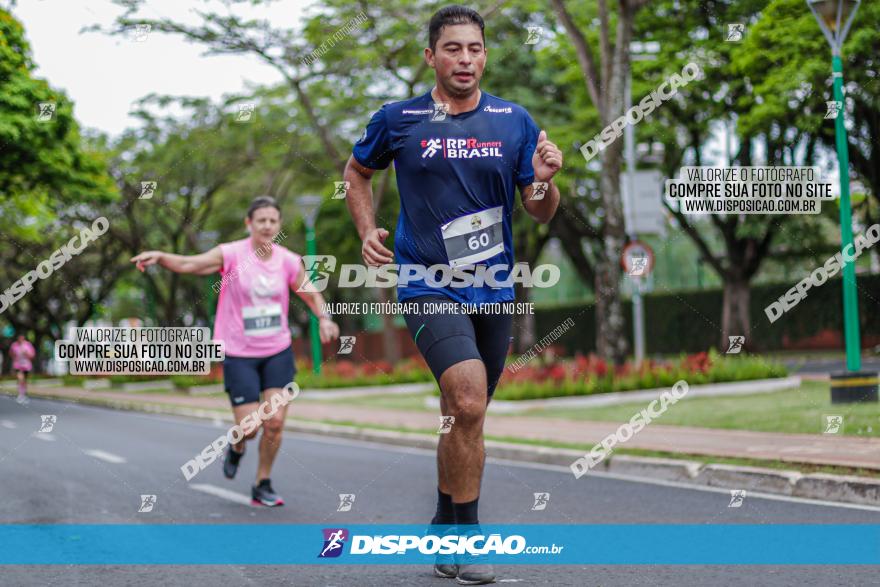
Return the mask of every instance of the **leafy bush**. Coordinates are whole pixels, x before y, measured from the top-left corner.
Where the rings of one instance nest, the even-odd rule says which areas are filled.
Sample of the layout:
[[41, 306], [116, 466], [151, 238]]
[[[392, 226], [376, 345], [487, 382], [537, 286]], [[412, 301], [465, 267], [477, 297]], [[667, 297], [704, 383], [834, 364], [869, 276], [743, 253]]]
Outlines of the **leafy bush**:
[[[295, 382], [302, 388], [327, 389], [362, 386], [383, 385], [424, 382], [434, 381], [432, 375], [421, 360], [406, 359], [393, 366], [388, 361], [370, 362], [358, 364], [348, 360], [339, 360], [323, 364], [321, 374], [316, 376], [312, 372], [311, 362], [299, 361]], [[223, 383], [222, 372], [216, 374], [200, 376], [188, 375], [179, 375], [170, 377], [175, 386], [180, 389], [204, 385]]]
[[[31, 372], [28, 376], [28, 380], [41, 379], [56, 379], [56, 377], [52, 375], [35, 373]], [[9, 373], [4, 375], [0, 376], [0, 381], [13, 381], [17, 380], [17, 373]]]
[[169, 378], [177, 389], [185, 389], [192, 387], [215, 384], [219, 384], [223, 382], [222, 374], [212, 374], [208, 375], [174, 375]]
[[64, 374], [61, 378], [65, 386], [81, 386], [86, 380], [95, 379], [96, 377], [92, 376], [88, 376], [76, 375]]
[[675, 361], [669, 362], [645, 361], [639, 370], [629, 363], [619, 367], [609, 366], [601, 359], [594, 356], [578, 356], [572, 361], [561, 361], [548, 365], [527, 365], [514, 371], [510, 368], [505, 370], [494, 395], [497, 399], [510, 400], [538, 399], [670, 387], [679, 380], [685, 380], [690, 385], [736, 381], [743, 381], [787, 376], [787, 370], [784, 365], [756, 356], [743, 355], [735, 356], [720, 355], [715, 350], [690, 355], [682, 355]]
[[370, 362], [359, 364], [346, 360], [340, 360], [322, 365], [322, 372], [317, 376], [313, 374], [309, 363], [302, 363], [294, 379], [301, 388], [328, 389], [348, 387], [426, 382], [430, 382], [434, 379], [422, 360], [406, 359], [393, 366], [387, 361]]
[[113, 375], [109, 376], [112, 385], [117, 386], [126, 383], [131, 383], [152, 381], [160, 379], [167, 379], [171, 376], [158, 374], [156, 375]]
[[65, 385], [70, 386], [83, 386], [84, 382], [90, 380], [109, 379], [112, 386], [118, 386], [124, 383], [151, 381], [159, 379], [170, 379], [176, 387], [184, 389], [191, 386], [202, 385], [206, 385], [212, 383], [222, 382], [222, 377], [218, 378], [210, 375], [199, 376], [193, 375], [177, 375], [173, 376], [151, 375], [115, 375], [107, 377], [103, 376], [93, 376], [73, 375], [67, 374], [60, 377]]

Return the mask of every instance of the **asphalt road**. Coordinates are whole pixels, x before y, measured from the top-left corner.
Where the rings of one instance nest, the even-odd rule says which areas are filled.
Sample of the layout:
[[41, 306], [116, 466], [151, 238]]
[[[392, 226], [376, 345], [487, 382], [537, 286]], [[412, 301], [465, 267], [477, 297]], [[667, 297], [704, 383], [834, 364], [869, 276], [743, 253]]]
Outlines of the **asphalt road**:
[[[10, 397], [0, 397], [0, 522], [17, 524], [272, 523], [296, 524], [425, 523], [431, 518], [434, 496], [434, 456], [431, 452], [287, 433], [273, 474], [273, 486], [286, 498], [286, 507], [270, 509], [246, 506], [256, 467], [255, 444], [251, 444], [236, 481], [225, 480], [217, 461], [187, 484], [178, 468], [226, 429], [221, 423], [116, 411], [67, 403], [36, 400], [19, 407]], [[576, 481], [566, 469], [532, 464], [490, 461], [487, 465], [481, 502], [482, 523], [601, 524], [666, 523], [837, 524], [880, 523], [880, 511], [749, 495], [741, 508], [730, 508], [727, 490], [703, 490], [590, 475]], [[430, 567], [402, 566], [65, 566], [3, 566], [1, 583], [11, 585], [295, 585], [299, 586], [400, 585], [451, 586], [455, 582], [431, 577]], [[877, 585], [877, 568], [864, 566], [509, 566], [498, 567], [498, 580], [525, 585], [823, 585]], [[531, 511], [534, 492], [550, 491], [550, 504], [545, 511]], [[142, 493], [158, 496], [152, 513], [137, 513]], [[340, 492], [357, 495], [351, 512], [337, 512]], [[57, 416], [52, 432], [37, 434], [43, 414]], [[228, 549], [270, 548], [274, 545], [230, 544]]]

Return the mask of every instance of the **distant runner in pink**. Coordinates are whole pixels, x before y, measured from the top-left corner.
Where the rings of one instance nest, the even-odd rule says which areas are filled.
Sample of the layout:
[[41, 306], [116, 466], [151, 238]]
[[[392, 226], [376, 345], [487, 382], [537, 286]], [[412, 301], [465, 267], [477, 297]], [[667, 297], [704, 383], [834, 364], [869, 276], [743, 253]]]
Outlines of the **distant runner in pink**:
[[12, 369], [17, 372], [18, 388], [18, 394], [17, 401], [20, 403], [27, 403], [27, 375], [33, 368], [32, 361], [36, 354], [34, 347], [23, 335], [19, 335], [16, 342], [13, 343], [10, 348], [10, 354], [12, 361]]

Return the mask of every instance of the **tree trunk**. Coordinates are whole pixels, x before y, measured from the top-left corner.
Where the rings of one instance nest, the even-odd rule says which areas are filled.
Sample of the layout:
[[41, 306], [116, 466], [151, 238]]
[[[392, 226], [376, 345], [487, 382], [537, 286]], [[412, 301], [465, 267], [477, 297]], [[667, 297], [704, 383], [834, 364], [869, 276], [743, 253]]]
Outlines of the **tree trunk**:
[[749, 312], [750, 300], [750, 288], [747, 280], [732, 278], [727, 278], [724, 283], [722, 317], [722, 330], [720, 344], [720, 348], [723, 353], [729, 348], [729, 336], [745, 336], [744, 347], [751, 344]]
[[624, 336], [625, 323], [620, 298], [616, 290], [619, 279], [619, 272], [608, 266], [615, 264], [603, 259], [600, 263], [596, 275], [595, 287], [596, 297], [595, 311], [597, 328], [596, 337], [597, 351], [600, 356], [607, 361], [619, 365], [625, 361], [627, 350], [627, 342]]
[[[603, 205], [606, 215], [604, 226], [602, 247], [595, 281], [597, 337], [596, 342], [598, 354], [607, 361], [619, 365], [625, 361], [627, 352], [627, 344], [624, 331], [625, 325], [619, 288], [621, 276], [620, 257], [625, 241], [625, 233], [619, 188], [620, 165], [622, 141], [618, 141], [607, 148], [603, 153], [603, 161], [600, 182]], [[617, 112], [620, 108], [613, 108], [611, 112]]]

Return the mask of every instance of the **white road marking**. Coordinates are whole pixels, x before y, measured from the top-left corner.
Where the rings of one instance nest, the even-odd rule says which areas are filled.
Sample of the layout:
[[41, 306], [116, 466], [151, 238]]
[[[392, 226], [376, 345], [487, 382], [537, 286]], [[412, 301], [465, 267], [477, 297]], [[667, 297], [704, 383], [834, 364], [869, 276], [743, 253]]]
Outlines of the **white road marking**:
[[4, 428], [10, 429], [14, 429], [18, 426], [13, 421], [7, 420], [2, 420], [1, 422], [0, 420], [0, 425]]
[[106, 462], [116, 464], [122, 464], [127, 462], [125, 458], [119, 456], [114, 454], [97, 449], [83, 450], [84, 454], [85, 454]]
[[46, 441], [52, 442], [56, 441], [55, 436], [50, 433], [35, 432], [31, 435], [41, 440]]
[[208, 484], [190, 484], [189, 487], [194, 490], [206, 493], [241, 504], [251, 506], [251, 499], [249, 496], [216, 486]]

